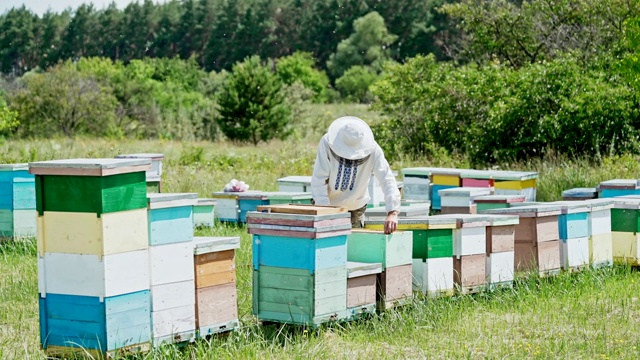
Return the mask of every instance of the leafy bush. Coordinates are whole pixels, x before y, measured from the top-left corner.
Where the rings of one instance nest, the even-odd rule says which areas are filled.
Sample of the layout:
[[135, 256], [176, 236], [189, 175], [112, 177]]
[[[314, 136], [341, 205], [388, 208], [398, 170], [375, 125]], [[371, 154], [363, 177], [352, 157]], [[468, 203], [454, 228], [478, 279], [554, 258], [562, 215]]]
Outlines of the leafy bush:
[[277, 59], [276, 64], [276, 68], [277, 74], [285, 85], [292, 85], [296, 82], [300, 82], [304, 87], [312, 91], [314, 95], [312, 100], [316, 103], [324, 103], [327, 99], [327, 93], [329, 85], [329, 80], [326, 74], [322, 71], [316, 69], [314, 60], [311, 53], [303, 52], [295, 52], [294, 54]]
[[371, 67], [361, 66], [353, 66], [346, 71], [341, 77], [336, 80], [336, 88], [339, 90], [342, 97], [352, 102], [363, 103], [368, 103], [372, 101], [372, 96], [368, 88], [379, 78], [375, 71]]
[[266, 141], [276, 138], [284, 138], [290, 133], [287, 129], [290, 119], [290, 109], [287, 105], [283, 90], [282, 82], [269, 68], [261, 63], [258, 56], [247, 57], [243, 62], [234, 64], [232, 73], [228, 78], [218, 101], [219, 107], [217, 121], [222, 131], [229, 139], [244, 142], [250, 142], [256, 145], [261, 141]]

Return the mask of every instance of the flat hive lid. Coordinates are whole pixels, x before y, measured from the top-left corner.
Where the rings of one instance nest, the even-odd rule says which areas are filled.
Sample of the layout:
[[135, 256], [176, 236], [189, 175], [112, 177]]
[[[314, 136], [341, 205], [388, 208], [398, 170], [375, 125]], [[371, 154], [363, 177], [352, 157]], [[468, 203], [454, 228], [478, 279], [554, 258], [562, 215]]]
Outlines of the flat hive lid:
[[211, 196], [215, 198], [230, 198], [250, 200], [266, 200], [267, 196], [265, 192], [253, 190], [237, 192], [227, 192], [221, 191], [217, 192], [213, 192]]
[[[430, 204], [421, 203], [417, 203], [413, 205], [401, 205], [398, 211], [398, 217], [409, 217], [423, 215], [428, 215], [430, 210]], [[385, 207], [381, 206], [382, 207], [376, 207], [368, 208], [364, 211], [366, 216], [386, 216], [387, 212]]]
[[629, 196], [622, 196], [610, 198], [614, 200], [614, 208], [625, 209], [640, 209], [640, 197], [635, 197], [633, 195]]
[[14, 164], [0, 164], [0, 171], [21, 171], [28, 170], [29, 168], [29, 164], [27, 163], [18, 163]]
[[484, 195], [482, 196], [474, 197], [474, 202], [479, 203], [512, 203], [523, 202], [526, 200], [526, 196], [522, 195]]
[[194, 254], [199, 255], [214, 252], [224, 251], [234, 249], [240, 248], [240, 237], [194, 237]]
[[557, 204], [561, 206], [561, 210], [563, 214], [580, 213], [587, 212], [591, 211], [589, 205], [581, 201], [557, 201], [550, 204]]
[[489, 222], [490, 222], [490, 226], [498, 226], [515, 225], [519, 224], [519, 217], [518, 215], [506, 214], [502, 215], [496, 214], [483, 214], [487, 216], [488, 216]]
[[614, 179], [601, 182], [600, 181], [599, 188], [615, 188], [632, 189], [636, 189], [640, 188], [640, 181], [636, 179]]
[[382, 263], [374, 263], [352, 262], [347, 262], [348, 279], [349, 278], [357, 277], [381, 273], [382, 271]]
[[193, 206], [197, 204], [198, 193], [147, 193], [147, 198], [149, 206], [149, 209], [154, 209], [171, 207], [186, 206]]
[[516, 214], [522, 217], [538, 217], [560, 215], [562, 209], [560, 205], [547, 204], [543, 205], [541, 204], [532, 205], [495, 209], [480, 210], [480, 213], [485, 214]]
[[431, 176], [435, 174], [438, 175], [457, 175], [459, 176], [461, 172], [467, 169], [442, 168], [434, 167], [414, 167], [412, 168], [405, 168], [401, 169], [401, 173], [405, 176]]
[[303, 184], [310, 185], [312, 177], [313, 176], [288, 176], [286, 177], [277, 179], [277, 182], [286, 183], [298, 183]]
[[486, 226], [490, 225], [489, 216], [482, 214], [440, 214], [435, 217], [442, 217], [455, 219], [457, 222], [457, 226], [461, 228], [472, 227], [477, 227]]
[[[418, 229], [424, 228], [425, 229], [433, 228], [448, 229], [453, 229], [458, 227], [458, 221], [454, 218], [449, 218], [441, 216], [419, 216], [415, 217], [398, 218], [398, 222], [399, 226], [406, 226]], [[384, 219], [378, 219], [380, 220], [373, 219], [365, 222], [365, 227], [370, 224], [371, 225], [384, 225]]]
[[522, 181], [527, 180], [534, 179], [538, 178], [538, 172], [509, 171], [504, 171], [499, 170], [499, 171], [492, 171], [492, 177], [494, 180], [507, 181]]
[[467, 197], [488, 195], [492, 193], [490, 188], [470, 187], [454, 187], [456, 188], [451, 188], [439, 190], [438, 193], [441, 197], [447, 197], [451, 196], [458, 197]]
[[216, 205], [216, 200], [212, 198], [198, 198], [197, 201], [197, 205], [201, 205], [205, 206], [210, 205]]
[[583, 202], [589, 206], [591, 210], [591, 211], [595, 211], [609, 209], [613, 208], [614, 204], [614, 198], [599, 198], [597, 199], [588, 199], [580, 201]]
[[313, 195], [309, 192], [268, 192], [264, 194], [266, 195], [268, 199], [281, 200], [306, 199], [311, 199]]
[[597, 194], [597, 192], [596, 188], [572, 188], [574, 189], [569, 189], [564, 191], [561, 193], [562, 197], [582, 197], [593, 196]]
[[36, 175], [60, 175], [83, 176], [105, 176], [151, 170], [151, 159], [128, 159], [106, 158], [89, 159], [87, 158], [78, 158], [76, 159], [70, 159], [33, 162], [29, 163], [29, 173]]
[[133, 154], [125, 154], [117, 155], [116, 158], [150, 158], [154, 160], [162, 160], [165, 156], [161, 153], [135, 153]]
[[483, 179], [488, 180], [492, 178], [492, 172], [488, 170], [477, 170], [472, 169], [468, 170], [465, 170], [460, 173], [460, 177], [462, 178], [475, 179]]

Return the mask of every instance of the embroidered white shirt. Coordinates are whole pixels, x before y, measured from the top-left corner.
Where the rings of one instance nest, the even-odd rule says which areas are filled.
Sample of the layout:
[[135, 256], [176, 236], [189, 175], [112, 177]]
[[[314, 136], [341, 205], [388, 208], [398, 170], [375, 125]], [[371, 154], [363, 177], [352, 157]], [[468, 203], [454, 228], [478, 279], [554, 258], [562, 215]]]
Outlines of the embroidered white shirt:
[[311, 192], [316, 205], [324, 205], [343, 206], [351, 211], [361, 208], [369, 202], [370, 198], [368, 188], [373, 175], [378, 180], [384, 195], [386, 211], [398, 210], [400, 206], [400, 193], [394, 176], [380, 146], [376, 144], [375, 148], [369, 156], [361, 160], [349, 160], [341, 158], [331, 151], [326, 134], [319, 142], [311, 183]]

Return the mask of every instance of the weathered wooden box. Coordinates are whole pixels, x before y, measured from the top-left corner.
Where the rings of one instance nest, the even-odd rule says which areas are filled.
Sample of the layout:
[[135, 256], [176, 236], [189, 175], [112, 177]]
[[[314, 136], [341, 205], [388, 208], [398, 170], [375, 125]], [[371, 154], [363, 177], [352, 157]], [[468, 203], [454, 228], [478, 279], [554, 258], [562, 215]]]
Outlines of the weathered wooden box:
[[450, 218], [455, 219], [457, 223], [457, 228], [453, 230], [453, 236], [454, 246], [453, 253], [454, 257], [458, 258], [462, 256], [482, 254], [486, 254], [487, 241], [486, 232], [486, 228], [490, 225], [489, 217], [485, 215], [454, 214], [450, 215], [439, 215], [439, 217]]
[[548, 241], [535, 243], [529, 242], [521, 243], [516, 241], [514, 254], [515, 260], [515, 267], [517, 271], [535, 271], [541, 274], [553, 273], [559, 271], [561, 267], [560, 248], [560, 240]]
[[84, 254], [101, 256], [148, 249], [149, 237], [147, 221], [148, 217], [146, 208], [126, 211], [107, 213], [100, 216], [95, 213], [45, 211], [42, 216], [37, 216], [37, 245], [40, 256], [44, 256], [44, 252], [55, 253]]
[[484, 288], [487, 282], [486, 271], [486, 253], [481, 254], [465, 255], [458, 257], [454, 257], [453, 261], [454, 271], [454, 283], [458, 291], [462, 293], [476, 292], [482, 288]]
[[45, 211], [74, 212], [85, 212], [102, 214], [143, 208], [147, 207], [145, 171], [151, 167], [149, 159], [71, 159], [29, 163], [29, 172], [36, 175], [35, 179], [36, 193], [36, 208], [40, 216]]
[[347, 236], [347, 257], [348, 261], [371, 263], [381, 263], [383, 271], [387, 268], [411, 264], [412, 256], [413, 233], [406, 231], [397, 231], [392, 234], [385, 234], [381, 231], [364, 229], [354, 229], [351, 234]]
[[192, 241], [194, 232], [193, 212], [193, 208], [197, 201], [197, 193], [155, 193], [153, 194], [148, 194], [148, 215], [149, 237], [149, 245], [153, 246]]
[[412, 287], [412, 263], [405, 265], [387, 267], [378, 275], [377, 285], [378, 289], [377, 296], [377, 309], [381, 311], [407, 304], [413, 298]]
[[413, 285], [413, 290], [425, 294], [433, 296], [438, 295], [450, 295], [454, 290], [454, 277], [453, 256], [444, 257], [421, 259], [413, 259], [412, 267]]
[[232, 330], [239, 326], [237, 303], [235, 252], [240, 245], [240, 237], [196, 237], [194, 243], [194, 252], [196, 292], [196, 327], [200, 338], [217, 333]]
[[215, 212], [216, 200], [214, 199], [199, 198], [194, 206], [193, 211], [193, 218], [194, 226], [213, 227], [214, 225]]
[[517, 215], [488, 215], [489, 224], [486, 228], [486, 254], [502, 252], [509, 252], [514, 251], [515, 235], [515, 229], [518, 224], [520, 219]]
[[72, 295], [52, 294], [39, 298], [40, 332], [41, 345], [47, 355], [52, 356], [73, 356], [89, 354], [96, 358], [101, 358], [115, 355], [121, 352], [128, 352], [145, 351], [149, 349], [151, 331], [150, 326], [150, 290], [144, 290], [101, 299], [96, 297]]
[[16, 238], [21, 237], [35, 237], [37, 233], [37, 227], [36, 222], [37, 214], [37, 210], [14, 210], [0, 209], [0, 237], [12, 237]]
[[152, 300], [151, 319], [153, 335], [152, 343], [155, 347], [168, 343], [177, 343], [195, 340], [196, 321], [194, 283], [193, 279], [183, 281], [154, 285], [151, 288]]
[[571, 201], [569, 202], [557, 202], [554, 204], [560, 204], [562, 213], [559, 217], [559, 233], [561, 241], [561, 256], [562, 268], [566, 270], [582, 268], [589, 264], [589, 220], [588, 220], [590, 209], [589, 205], [585, 202], [579, 201]]
[[611, 211], [612, 249], [614, 260], [634, 265], [639, 263], [640, 257], [637, 234], [640, 233], [640, 198], [633, 196], [623, 196], [614, 198], [614, 207]]
[[41, 296], [45, 297], [49, 294], [73, 295], [95, 297], [101, 299], [145, 290], [149, 290], [150, 277], [149, 256], [149, 249], [133, 251], [102, 256], [85, 254], [46, 253], [42, 257], [38, 257], [38, 285]]
[[492, 172], [485, 170], [478, 170], [466, 169], [460, 172], [461, 184], [462, 187], [483, 188], [493, 188]]
[[640, 195], [640, 180], [636, 179], [611, 179], [613, 180], [603, 181], [598, 185], [597, 189], [599, 193], [599, 198], [608, 198], [624, 196], [631, 195]]
[[347, 270], [346, 265], [330, 268], [319, 269], [311, 275], [307, 269], [261, 266], [253, 272], [253, 314], [257, 316], [259, 321], [269, 321], [316, 326], [329, 321], [347, 319]]
[[352, 318], [369, 313], [375, 313], [376, 309], [377, 275], [382, 272], [382, 263], [376, 263], [348, 262], [347, 265], [347, 308], [348, 316]]
[[217, 200], [216, 213], [216, 217], [223, 221], [246, 223], [246, 212], [256, 211], [259, 206], [268, 205], [268, 199], [265, 192], [257, 191], [244, 191], [242, 192], [214, 192], [211, 197]]

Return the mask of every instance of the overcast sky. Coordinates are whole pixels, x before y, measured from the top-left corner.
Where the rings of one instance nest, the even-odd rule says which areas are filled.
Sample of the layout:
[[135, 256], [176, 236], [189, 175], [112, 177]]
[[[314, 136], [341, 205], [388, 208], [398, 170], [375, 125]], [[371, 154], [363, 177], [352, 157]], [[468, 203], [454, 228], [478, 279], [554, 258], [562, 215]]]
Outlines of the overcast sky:
[[[75, 10], [81, 3], [93, 3], [96, 9], [101, 9], [108, 6], [111, 2], [115, 2], [119, 8], [123, 9], [128, 4], [136, 0], [54, 0], [0, 0], [0, 14], [3, 14], [10, 9], [14, 7], [20, 7], [24, 5], [39, 15], [44, 14], [49, 9], [55, 12], [60, 12], [69, 7]], [[141, 3], [143, 0], [139, 0]]]

